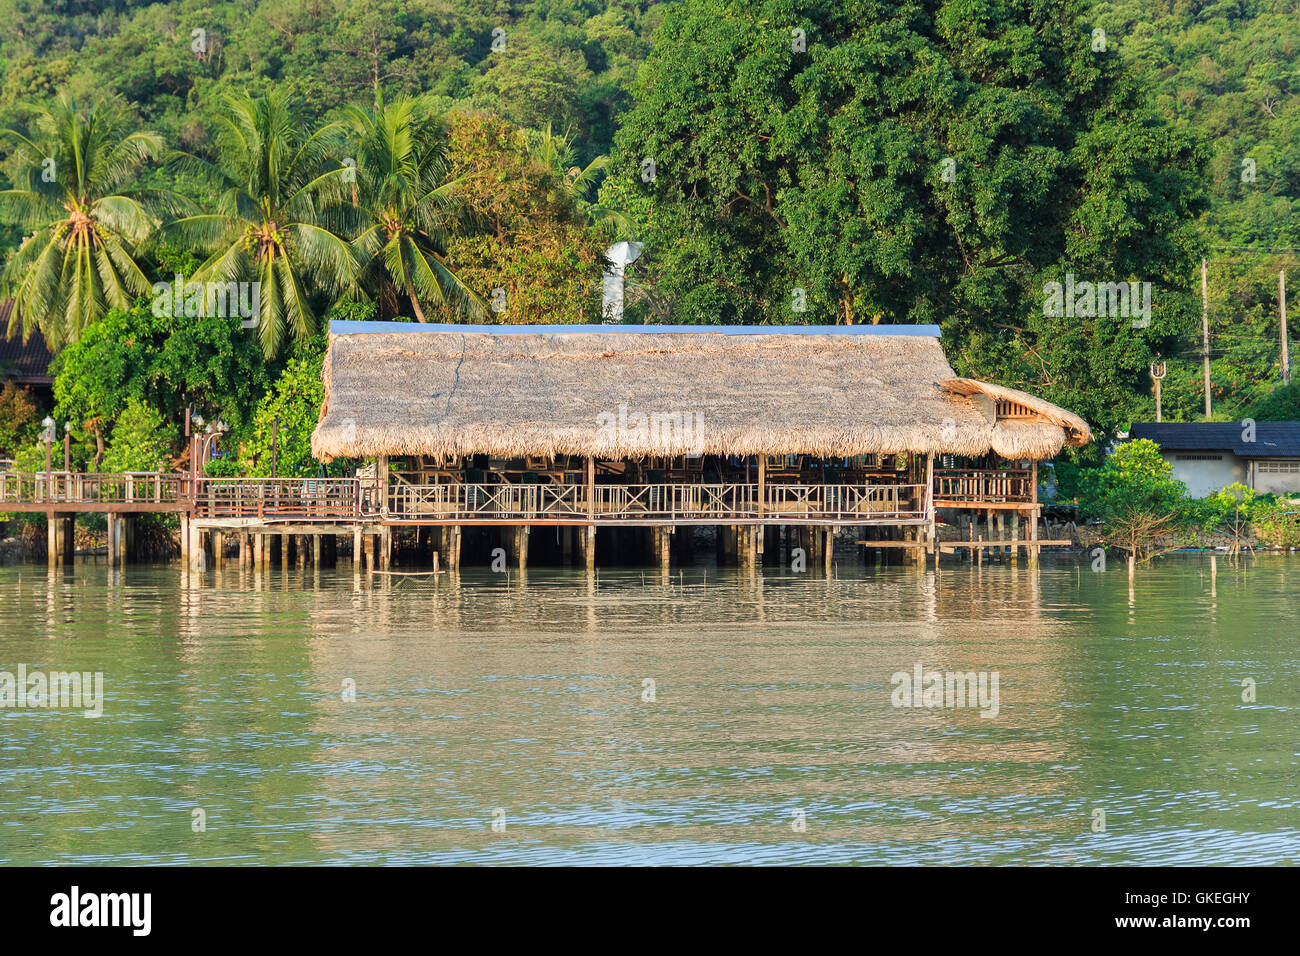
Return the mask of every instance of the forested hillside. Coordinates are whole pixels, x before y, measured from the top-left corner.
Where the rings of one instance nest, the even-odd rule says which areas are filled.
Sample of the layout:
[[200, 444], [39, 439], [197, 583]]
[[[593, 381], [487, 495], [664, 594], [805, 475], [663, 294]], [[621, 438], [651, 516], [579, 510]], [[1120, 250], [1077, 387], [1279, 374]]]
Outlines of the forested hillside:
[[[1300, 414], [1279, 385], [1278, 270], [1300, 277], [1300, 0], [1113, 0], [956, 0], [902, 4], [854, 0], [686, 0], [668, 5], [647, 0], [175, 0], [0, 0], [0, 126], [27, 135], [59, 95], [82, 107], [116, 96], [121, 126], [158, 136], [133, 169], [142, 185], [174, 194], [173, 227], [159, 210], [152, 234], [131, 249], [148, 279], [196, 270], [214, 251], [210, 210], [248, 169], [229, 162], [231, 103], [279, 98], [263, 118], [331, 143], [316, 172], [341, 188], [355, 153], [400, 165], [381, 137], [384, 128], [419, 132], [414, 152], [462, 206], [462, 219], [443, 218], [421, 253], [391, 218], [411, 197], [371, 191], [327, 193], [343, 205], [321, 218], [365, 265], [365, 222], [389, 223], [387, 237], [415, 265], [386, 271], [379, 256], [352, 278], [376, 315], [411, 320], [490, 316], [496, 321], [590, 321], [598, 316], [601, 249], [618, 236], [644, 241], [645, 254], [629, 271], [629, 320], [660, 322], [939, 322], [958, 370], [1029, 389], [1077, 410], [1106, 433], [1153, 414], [1149, 363], [1166, 359], [1165, 418], [1200, 416], [1200, 261], [1209, 260], [1215, 417]], [[1154, 286], [1149, 324], [1045, 315], [1044, 288], [1068, 274]], [[303, 319], [291, 309], [263, 320], [260, 341], [269, 360], [343, 299], [344, 250], [311, 244], [287, 252], [304, 259]], [[6, 207], [0, 244], [10, 265], [40, 216]], [[73, 342], [93, 311], [52, 320], [47, 339]], [[24, 175], [13, 138], [0, 145], [9, 181]], [[30, 315], [47, 297], [28, 295], [15, 313]], [[511, 308], [485, 312], [494, 295]]]

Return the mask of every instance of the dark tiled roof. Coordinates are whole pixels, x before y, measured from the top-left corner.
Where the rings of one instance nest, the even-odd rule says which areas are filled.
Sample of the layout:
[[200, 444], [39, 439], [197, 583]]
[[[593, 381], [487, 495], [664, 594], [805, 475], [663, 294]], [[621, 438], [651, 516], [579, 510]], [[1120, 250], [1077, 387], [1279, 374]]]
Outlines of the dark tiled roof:
[[1246, 458], [1283, 457], [1300, 457], [1300, 421], [1284, 422], [1257, 422], [1254, 426], [1254, 442], [1243, 441], [1247, 427], [1239, 422], [1213, 423], [1148, 423], [1134, 424], [1129, 430], [1130, 439], [1150, 439], [1166, 450], [1193, 451], [1229, 451]]
[[0, 301], [0, 381], [12, 379], [21, 384], [49, 384], [52, 380], [48, 368], [51, 360], [51, 356], [39, 331], [33, 332], [25, 344], [20, 337], [8, 338], [7, 333], [12, 300]]

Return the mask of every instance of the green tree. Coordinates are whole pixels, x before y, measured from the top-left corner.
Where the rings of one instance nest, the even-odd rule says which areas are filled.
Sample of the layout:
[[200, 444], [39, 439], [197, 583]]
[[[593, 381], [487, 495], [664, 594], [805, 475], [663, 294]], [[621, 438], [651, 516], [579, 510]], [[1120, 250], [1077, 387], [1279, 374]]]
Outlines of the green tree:
[[212, 252], [193, 277], [196, 282], [253, 282], [259, 293], [258, 337], [266, 357], [278, 356], [290, 334], [299, 339], [315, 332], [317, 311], [310, 302], [314, 295], [326, 305], [354, 283], [357, 261], [350, 244], [337, 233], [344, 219], [337, 211], [350, 169], [343, 161], [340, 124], [328, 123], [306, 133], [285, 94], [274, 90], [262, 96], [228, 95], [220, 115], [219, 156], [213, 165], [190, 156], [183, 166], [206, 173], [218, 191], [214, 212], [185, 217], [168, 226], [173, 235]]
[[497, 320], [512, 323], [562, 323], [599, 321], [604, 241], [595, 231], [588, 229], [567, 190], [558, 187], [549, 173], [528, 156], [524, 132], [483, 113], [454, 113], [449, 116], [453, 178], [460, 183], [456, 192], [479, 222], [478, 232], [453, 237], [448, 245], [448, 265], [470, 286], [481, 290], [490, 300]]
[[[1144, 95], [1113, 54], [1094, 50], [1080, 4], [1071, 0], [955, 0], [945, 3], [831, 2], [827, 0], [690, 0], [670, 7], [634, 88], [635, 102], [620, 130], [611, 174], [652, 197], [637, 236], [647, 242], [645, 272], [657, 270], [674, 302], [678, 321], [758, 323], [940, 323], [958, 369], [1046, 394], [1081, 412], [1103, 432], [1128, 422], [1124, 411], [1143, 402], [1150, 356], [1187, 328], [1202, 152], [1195, 137], [1171, 128], [1145, 106]], [[1044, 285], [1071, 272], [1091, 281], [1150, 281], [1155, 302], [1150, 327], [1134, 327], [1129, 317], [1045, 316]]]
[[0, 295], [14, 298], [9, 331], [27, 336], [38, 327], [52, 349], [74, 340], [110, 307], [127, 307], [133, 298], [148, 291], [149, 284], [137, 259], [138, 249], [157, 225], [160, 207], [178, 208], [165, 193], [132, 188], [146, 162], [160, 157], [164, 148], [158, 135], [133, 129], [125, 109], [114, 101], [100, 101], [84, 108], [69, 98], [60, 98], [48, 107], [38, 108], [30, 128], [0, 130], [0, 136], [14, 145], [4, 169], [13, 187], [0, 191], [0, 214], [28, 233], [0, 276]]
[[1186, 494], [1186, 485], [1172, 477], [1172, 465], [1161, 457], [1159, 446], [1150, 440], [1139, 439], [1123, 443], [1097, 468], [1083, 470], [1080, 474], [1080, 504], [1084, 513], [1100, 519], [1105, 537], [1136, 556], [1149, 555], [1160, 548], [1164, 539], [1186, 525], [1193, 517]]
[[156, 410], [136, 398], [130, 398], [113, 427], [107, 450], [102, 462], [102, 470], [109, 472], [145, 472], [170, 470], [172, 457], [181, 440], [180, 429], [174, 421], [168, 421]]
[[240, 461], [246, 474], [258, 477], [281, 476], [305, 476], [320, 473], [322, 466], [311, 454], [310, 437], [317, 423], [324, 396], [322, 370], [326, 341], [322, 334], [298, 342], [282, 373], [259, 403], [254, 413], [250, 437], [240, 448]]
[[40, 411], [29, 390], [9, 381], [0, 390], [0, 456], [13, 457], [22, 447], [34, 442], [39, 431]]
[[100, 458], [116, 421], [133, 401], [156, 410], [167, 421], [182, 424], [187, 407], [211, 420], [224, 418], [238, 435], [247, 427], [253, 407], [267, 386], [267, 374], [258, 347], [240, 328], [236, 320], [217, 317], [177, 317], [169, 313], [157, 315], [143, 298], [128, 309], [114, 309], [56, 357], [52, 367], [57, 418], [85, 429], [96, 442]]
[[548, 122], [544, 130], [531, 130], [526, 133], [526, 146], [528, 154], [566, 196], [586, 223], [613, 238], [630, 233], [631, 224], [623, 212], [602, 201], [591, 201], [610, 157], [604, 155], [596, 157], [584, 167], [577, 166], [577, 148], [572, 133], [558, 134], [553, 131], [552, 124]]
[[454, 193], [459, 184], [449, 178], [450, 168], [445, 128], [419, 101], [404, 96], [371, 110], [350, 107], [345, 114], [355, 136], [357, 152], [355, 204], [362, 217], [360, 232], [354, 243], [362, 266], [362, 284], [373, 290], [383, 316], [395, 315], [398, 293], [406, 298], [416, 319], [427, 321], [421, 300], [458, 314], [482, 317], [487, 311], [482, 299], [447, 266], [446, 248], [450, 237], [465, 226]]

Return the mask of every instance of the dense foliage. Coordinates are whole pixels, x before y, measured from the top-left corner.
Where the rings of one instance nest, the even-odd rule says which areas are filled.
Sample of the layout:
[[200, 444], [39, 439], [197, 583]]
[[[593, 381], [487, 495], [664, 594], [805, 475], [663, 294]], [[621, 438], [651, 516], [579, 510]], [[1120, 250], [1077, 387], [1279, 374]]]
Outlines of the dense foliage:
[[[320, 322], [334, 308], [405, 321], [598, 322], [603, 250], [617, 237], [646, 243], [627, 280], [630, 322], [937, 322], [957, 371], [1028, 389], [1082, 413], [1105, 437], [1153, 414], [1149, 363], [1166, 358], [1165, 419], [1201, 416], [1199, 259], [1208, 257], [1215, 417], [1296, 418], [1294, 389], [1279, 389], [1277, 271], [1295, 267], [1300, 235], [1300, 122], [1297, 0], [904, 0], [516, 0], [197, 0], [0, 3], [0, 164], [0, 249], [5, 261], [0, 293], [17, 298], [12, 333], [40, 327], [57, 347], [56, 417], [73, 423], [74, 456], [88, 464], [116, 464], [115, 434], [144, 436], [145, 408], [157, 413], [160, 459], [175, 459], [186, 407], [232, 425], [220, 468], [269, 472], [269, 427], [276, 422], [279, 472], [315, 470], [301, 455], [314, 413], [304, 378], [319, 364]], [[181, 280], [260, 282], [253, 330], [227, 318], [152, 314], [150, 284]], [[1083, 281], [1152, 283], [1150, 323], [1083, 311], [1049, 314], [1046, 287], [1071, 275]], [[14, 412], [0, 437], [33, 452], [30, 416], [9, 396]]]

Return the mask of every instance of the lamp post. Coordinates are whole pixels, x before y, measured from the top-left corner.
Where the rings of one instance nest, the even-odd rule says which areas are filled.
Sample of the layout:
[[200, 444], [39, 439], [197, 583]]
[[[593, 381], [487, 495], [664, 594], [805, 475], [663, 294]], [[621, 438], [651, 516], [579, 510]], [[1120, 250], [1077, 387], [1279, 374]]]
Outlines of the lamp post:
[[55, 429], [56, 425], [52, 417], [48, 416], [41, 423], [43, 427], [41, 438], [45, 445], [45, 457], [47, 480], [47, 497], [52, 495], [52, 453], [51, 448], [55, 435]]
[[70, 447], [72, 422], [65, 422], [64, 429], [64, 471], [70, 473]]

